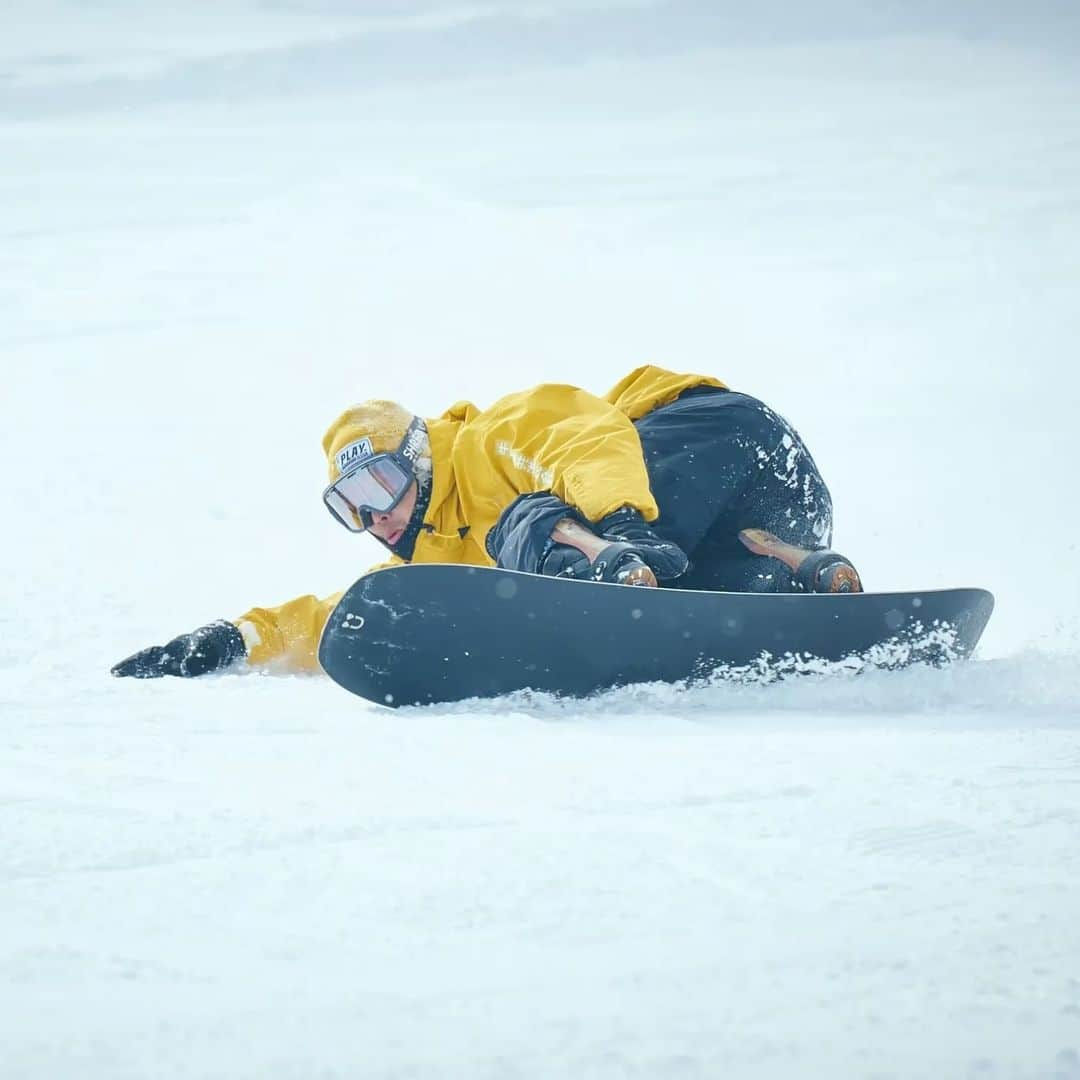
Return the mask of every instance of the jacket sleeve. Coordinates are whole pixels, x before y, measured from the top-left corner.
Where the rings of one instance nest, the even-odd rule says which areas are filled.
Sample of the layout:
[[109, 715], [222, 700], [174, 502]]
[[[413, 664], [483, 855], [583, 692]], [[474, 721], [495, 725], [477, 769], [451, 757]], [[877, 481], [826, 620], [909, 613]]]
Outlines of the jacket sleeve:
[[557, 497], [543, 492], [519, 496], [503, 513], [486, 538], [486, 549], [499, 567], [539, 574], [544, 558], [556, 543], [552, 537], [553, 529], [559, 520], [565, 518], [581, 521], [581, 515]]
[[[626, 415], [609, 402], [572, 386], [549, 384], [501, 400], [474, 420], [472, 426], [481, 441], [480, 452], [488, 464], [503, 474], [511, 490], [517, 495], [548, 491], [594, 523], [622, 506], [632, 506], [648, 520], [655, 520], [659, 511], [650, 489], [641, 443], [636, 429]], [[458, 472], [459, 485], [468, 473], [468, 460]]]
[[[320, 670], [317, 657], [319, 643], [323, 629], [331, 613], [343, 594], [343, 590], [321, 599], [309, 594], [296, 598], [276, 607], [255, 607], [233, 621], [244, 637], [249, 665], [256, 667], [268, 667], [281, 673], [316, 672]], [[403, 563], [397, 557], [369, 569], [368, 573]]]

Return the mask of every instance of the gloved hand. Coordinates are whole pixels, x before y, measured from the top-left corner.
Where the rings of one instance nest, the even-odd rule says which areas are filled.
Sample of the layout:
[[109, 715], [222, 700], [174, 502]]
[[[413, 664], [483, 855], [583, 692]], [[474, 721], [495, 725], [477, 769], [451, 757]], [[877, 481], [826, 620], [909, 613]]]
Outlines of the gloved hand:
[[544, 575], [622, 584], [655, 586], [656, 578], [635, 548], [631, 544], [618, 543], [608, 544], [591, 562], [583, 552], [569, 545], [555, 543], [541, 561], [540, 573]]
[[600, 536], [613, 541], [631, 545], [659, 580], [671, 580], [680, 576], [688, 569], [689, 559], [679, 546], [658, 536], [635, 508], [625, 506], [595, 523], [593, 528]]
[[186, 634], [180, 635], [163, 646], [150, 646], [121, 661], [111, 668], [111, 674], [118, 677], [155, 678], [166, 676], [193, 677], [216, 671], [228, 666], [247, 655], [247, 650], [241, 633], [235, 625], [224, 620], [219, 620]]

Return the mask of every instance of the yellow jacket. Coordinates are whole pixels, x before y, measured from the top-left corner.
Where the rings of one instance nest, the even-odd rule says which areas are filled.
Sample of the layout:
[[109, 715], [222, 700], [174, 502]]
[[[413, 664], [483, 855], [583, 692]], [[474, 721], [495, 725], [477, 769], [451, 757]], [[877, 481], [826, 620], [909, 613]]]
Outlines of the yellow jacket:
[[[570, 385], [546, 384], [506, 396], [483, 412], [468, 402], [458, 402], [438, 418], [427, 421], [433, 467], [431, 496], [411, 562], [492, 565], [484, 540], [507, 506], [521, 494], [550, 491], [594, 522], [623, 506], [635, 507], [651, 522], [659, 513], [650, 488], [638, 435], [632, 421], [673, 400], [688, 387], [725, 385], [709, 376], [676, 374], [650, 365], [633, 370], [602, 399]], [[342, 593], [322, 599], [307, 594], [275, 608], [255, 608], [235, 620], [247, 644], [249, 664], [262, 666], [272, 662], [290, 670], [317, 670], [317, 647], [325, 623]], [[379, 568], [404, 562], [396, 556]]]

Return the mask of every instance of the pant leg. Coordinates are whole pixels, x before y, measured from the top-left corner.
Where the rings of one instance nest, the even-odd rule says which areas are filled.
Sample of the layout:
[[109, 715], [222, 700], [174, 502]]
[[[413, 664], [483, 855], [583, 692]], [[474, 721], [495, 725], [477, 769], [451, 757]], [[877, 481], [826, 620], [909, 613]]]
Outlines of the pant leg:
[[764, 528], [786, 541], [801, 547], [820, 549], [829, 547], [832, 539], [833, 512], [831, 495], [809, 450], [789, 422], [759, 401], [757, 406], [761, 420], [760, 426], [753, 434], [756, 477], [746, 488], [735, 509], [738, 528]]

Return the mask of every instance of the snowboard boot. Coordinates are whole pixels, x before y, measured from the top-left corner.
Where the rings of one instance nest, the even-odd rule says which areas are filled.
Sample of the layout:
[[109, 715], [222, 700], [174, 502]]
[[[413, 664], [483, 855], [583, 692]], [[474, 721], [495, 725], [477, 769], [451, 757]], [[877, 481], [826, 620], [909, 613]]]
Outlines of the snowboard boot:
[[856, 570], [849, 560], [833, 550], [811, 550], [786, 543], [768, 531], [760, 529], [744, 529], [738, 534], [741, 542], [753, 553], [774, 558], [785, 564], [791, 570], [797, 584], [806, 592], [821, 593], [857, 593], [863, 591], [861, 581]]

